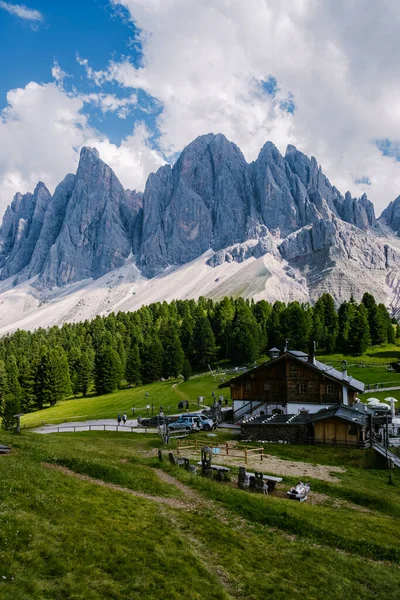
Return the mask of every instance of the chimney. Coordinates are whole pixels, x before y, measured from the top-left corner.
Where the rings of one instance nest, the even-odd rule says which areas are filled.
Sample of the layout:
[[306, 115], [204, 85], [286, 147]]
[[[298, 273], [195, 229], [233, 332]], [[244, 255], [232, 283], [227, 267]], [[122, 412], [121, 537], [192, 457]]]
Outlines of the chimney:
[[315, 341], [308, 343], [308, 362], [314, 365], [315, 365], [315, 353], [316, 345]]
[[289, 347], [289, 339], [286, 339], [285, 342], [284, 349], [284, 353], [286, 353], [288, 351]]
[[342, 379], [345, 381], [347, 381], [347, 362], [348, 361], [344, 360], [342, 362]]

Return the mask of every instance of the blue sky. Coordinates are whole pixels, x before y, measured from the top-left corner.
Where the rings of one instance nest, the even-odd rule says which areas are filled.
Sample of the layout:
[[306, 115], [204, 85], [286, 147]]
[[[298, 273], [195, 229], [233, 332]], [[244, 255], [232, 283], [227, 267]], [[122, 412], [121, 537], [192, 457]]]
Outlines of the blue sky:
[[[25, 20], [4, 10], [0, 10], [0, 55], [8, 57], [2, 64], [0, 83], [0, 109], [7, 105], [6, 97], [8, 90], [25, 86], [30, 81], [44, 83], [50, 80], [53, 65], [56, 61], [69, 76], [65, 81], [65, 88], [70, 89], [74, 85], [83, 93], [93, 92], [95, 87], [85, 76], [84, 70], [77, 62], [77, 55], [86, 57], [94, 69], [101, 69], [111, 59], [119, 60], [124, 56], [128, 56], [132, 64], [139, 65], [142, 57], [140, 42], [134, 43], [137, 30], [134, 24], [128, 20], [128, 12], [122, 7], [114, 7], [106, 0], [38, 0], [24, 4], [29, 8], [39, 11], [43, 17], [43, 21]], [[85, 110], [90, 117], [90, 123], [100, 131], [107, 134], [113, 142], [117, 143], [132, 131], [132, 122], [139, 117], [154, 127], [154, 115], [149, 115], [141, 111], [132, 110], [129, 119], [121, 119], [111, 113], [104, 115], [93, 107], [88, 106]], [[115, 84], [102, 85], [102, 91], [106, 93], [115, 93]], [[118, 89], [118, 97], [129, 96], [129, 91]]]
[[34, 0], [0, 0], [0, 215], [16, 191], [31, 191], [40, 178], [52, 191], [65, 174], [76, 170], [81, 146], [94, 145], [126, 187], [143, 189], [148, 175], [166, 162], [173, 162], [180, 151], [198, 135], [221, 132], [240, 147], [248, 161], [254, 160], [265, 141], [272, 141], [283, 154], [290, 143], [309, 155], [314, 155], [329, 178], [343, 194], [349, 189], [355, 197], [366, 192], [380, 210], [400, 193], [400, 119], [398, 61], [400, 54], [400, 6], [397, 0], [369, 4], [367, 12], [364, 0], [246, 0]]

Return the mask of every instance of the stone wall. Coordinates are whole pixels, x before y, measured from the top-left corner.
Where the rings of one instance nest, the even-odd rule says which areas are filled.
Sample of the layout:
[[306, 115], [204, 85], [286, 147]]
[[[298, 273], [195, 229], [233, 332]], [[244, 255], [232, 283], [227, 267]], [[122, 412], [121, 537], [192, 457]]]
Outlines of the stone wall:
[[246, 439], [262, 441], [282, 441], [296, 444], [297, 443], [301, 443], [301, 439], [307, 436], [307, 425], [282, 425], [282, 426], [266, 424], [241, 424], [241, 435], [243, 439]]

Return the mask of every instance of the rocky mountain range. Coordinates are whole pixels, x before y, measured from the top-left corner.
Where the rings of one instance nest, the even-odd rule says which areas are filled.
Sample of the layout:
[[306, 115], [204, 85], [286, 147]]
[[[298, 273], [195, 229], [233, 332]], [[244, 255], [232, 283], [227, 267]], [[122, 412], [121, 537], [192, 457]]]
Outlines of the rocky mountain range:
[[[329, 182], [314, 158], [309, 158], [292, 146], [282, 155], [272, 143], [267, 141], [254, 162], [248, 164], [239, 148], [220, 134], [207, 134], [196, 139], [184, 149], [174, 166], [166, 165], [149, 176], [143, 193], [124, 189], [113, 171], [100, 158], [96, 149], [82, 148], [77, 174], [68, 174], [52, 195], [40, 181], [33, 193], [17, 193], [4, 215], [0, 234], [0, 310], [5, 297], [15, 297], [24, 290], [35, 300], [24, 304], [37, 311], [39, 306], [60, 295], [64, 297], [79, 284], [89, 284], [122, 269], [114, 286], [126, 280], [127, 266], [133, 295], [135, 282], [167, 280], [175, 271], [202, 257], [207, 268], [209, 284], [198, 292], [216, 296], [227, 293], [287, 300], [297, 298], [312, 300], [325, 291], [330, 291], [338, 302], [353, 294], [357, 297], [368, 289], [395, 311], [399, 308], [400, 238], [400, 197], [389, 205], [378, 221], [375, 217], [374, 207], [365, 194], [357, 200], [348, 192], [343, 195]], [[233, 264], [242, 264], [239, 290], [232, 281], [225, 289], [216, 273]], [[6, 318], [7, 324], [26, 316], [26, 310], [14, 319]], [[260, 266], [255, 277], [254, 261]]]

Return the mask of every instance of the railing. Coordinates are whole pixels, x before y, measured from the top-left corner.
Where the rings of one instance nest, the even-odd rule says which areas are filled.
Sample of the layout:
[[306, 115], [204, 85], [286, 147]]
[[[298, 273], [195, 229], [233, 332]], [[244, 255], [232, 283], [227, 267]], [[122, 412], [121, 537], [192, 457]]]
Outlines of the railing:
[[190, 444], [178, 442], [177, 447], [177, 454], [189, 450], [194, 450], [194, 452], [198, 452], [202, 448], [206, 446], [212, 449], [216, 449], [220, 450], [217, 454], [244, 459], [245, 464], [248, 465], [248, 459], [256, 457], [263, 461], [264, 453], [264, 448], [262, 447], [239, 448], [235, 446], [230, 446], [228, 442], [224, 444], [210, 444], [209, 440], [196, 439]]
[[105, 424], [106, 425], [92, 425], [73, 425], [62, 427], [49, 425], [41, 431], [47, 431], [53, 433], [59, 433], [65, 431], [73, 432], [80, 431], [126, 431], [133, 432], [139, 429], [143, 429], [146, 433], [149, 428], [145, 427], [140, 428], [140, 427], [127, 426], [127, 425], [122, 426]]
[[236, 423], [241, 417], [246, 415], [251, 414], [256, 410], [265, 404], [265, 400], [251, 400], [237, 409], [233, 411], [233, 423]]

